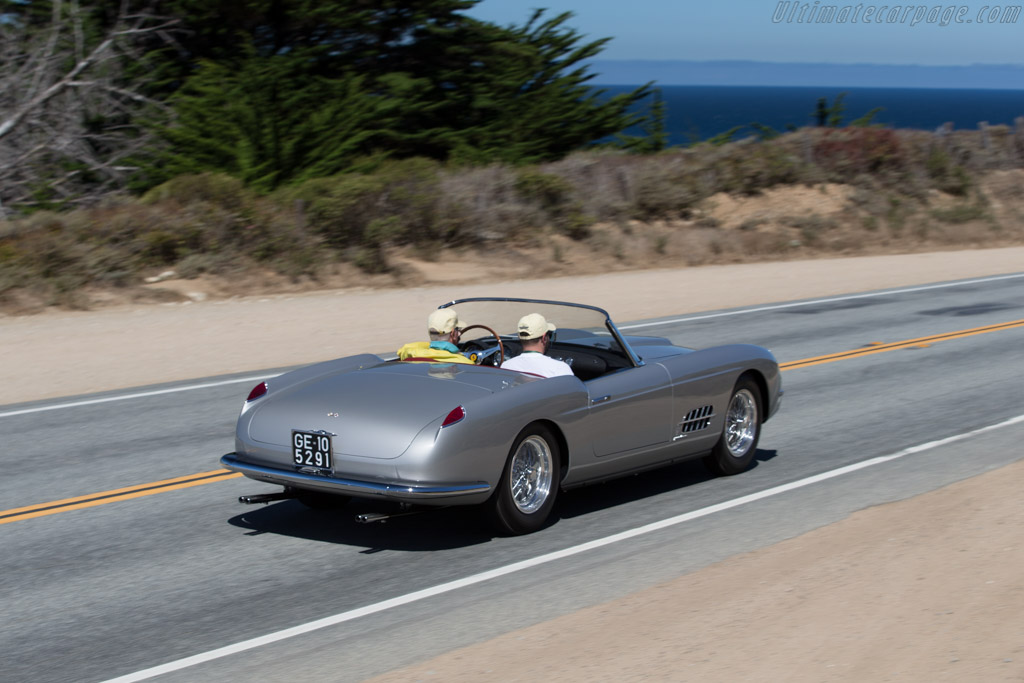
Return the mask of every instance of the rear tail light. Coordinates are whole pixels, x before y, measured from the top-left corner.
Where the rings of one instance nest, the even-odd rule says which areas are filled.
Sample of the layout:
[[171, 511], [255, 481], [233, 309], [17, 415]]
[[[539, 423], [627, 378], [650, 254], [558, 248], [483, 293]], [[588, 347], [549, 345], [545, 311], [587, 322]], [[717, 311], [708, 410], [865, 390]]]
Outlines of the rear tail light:
[[459, 422], [465, 418], [466, 414], [464, 407], [460, 405], [451, 411], [444, 420], [441, 426], [446, 427]]
[[268, 389], [266, 382], [261, 382], [252, 389], [247, 397], [246, 402], [250, 402], [255, 400], [261, 397], [267, 393]]

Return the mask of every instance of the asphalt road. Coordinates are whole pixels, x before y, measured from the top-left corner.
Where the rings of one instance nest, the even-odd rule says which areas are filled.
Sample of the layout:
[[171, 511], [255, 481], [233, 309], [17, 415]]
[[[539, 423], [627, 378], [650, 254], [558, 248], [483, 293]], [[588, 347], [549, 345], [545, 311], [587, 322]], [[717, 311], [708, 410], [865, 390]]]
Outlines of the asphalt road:
[[[783, 410], [765, 426], [755, 468], [736, 477], [711, 479], [697, 462], [570, 492], [559, 499], [556, 523], [530, 537], [493, 538], [476, 510], [449, 509], [368, 526], [355, 524], [350, 509], [339, 514], [313, 512], [290, 500], [253, 508], [237, 504], [237, 495], [276, 489], [240, 478], [218, 478], [200, 485], [141, 493], [136, 497], [26, 519], [10, 510], [216, 470], [218, 457], [233, 448], [233, 425], [242, 401], [256, 379], [226, 377], [123, 392], [0, 407], [0, 610], [0, 679], [15, 681], [100, 681], [242, 643], [248, 648], [199, 658], [158, 680], [356, 680], [576, 609], [626, 594], [837, 520], [865, 506], [906, 498], [1023, 458], [1024, 421], [998, 426], [1024, 413], [1024, 326], [1010, 327], [786, 370]], [[1024, 274], [1016, 277], [699, 315], [622, 325], [628, 333], [661, 335], [693, 348], [734, 341], [765, 345], [784, 363], [845, 351], [1024, 320]], [[334, 617], [330, 625], [315, 624], [292, 635], [283, 630]]]

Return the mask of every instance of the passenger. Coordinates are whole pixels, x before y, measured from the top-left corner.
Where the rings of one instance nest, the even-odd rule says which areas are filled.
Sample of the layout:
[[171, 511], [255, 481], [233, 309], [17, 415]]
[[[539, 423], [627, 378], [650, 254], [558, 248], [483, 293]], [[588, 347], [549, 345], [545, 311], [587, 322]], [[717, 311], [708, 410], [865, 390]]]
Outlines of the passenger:
[[460, 338], [462, 328], [467, 326], [460, 320], [455, 310], [450, 308], [444, 308], [433, 311], [428, 318], [428, 328], [429, 342], [414, 342], [406, 344], [399, 349], [397, 353], [401, 360], [421, 360], [426, 361], [473, 364], [473, 362], [459, 351], [457, 344]]
[[552, 334], [557, 328], [538, 313], [531, 313], [521, 318], [518, 324], [518, 335], [522, 343], [522, 354], [503, 362], [501, 368], [519, 371], [548, 377], [574, 374], [567, 363], [545, 355], [552, 341]]

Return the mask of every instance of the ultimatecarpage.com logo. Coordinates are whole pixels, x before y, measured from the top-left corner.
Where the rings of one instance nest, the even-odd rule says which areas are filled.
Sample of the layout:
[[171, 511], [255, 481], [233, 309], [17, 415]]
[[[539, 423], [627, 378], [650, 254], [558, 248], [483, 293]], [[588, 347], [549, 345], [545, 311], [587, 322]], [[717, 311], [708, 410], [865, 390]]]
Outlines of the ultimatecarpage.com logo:
[[915, 5], [823, 5], [820, 0], [811, 3], [779, 0], [772, 17], [772, 23], [831, 24], [861, 23], [870, 24], [906, 24], [913, 27], [919, 24], [945, 26], [952, 24], [1016, 24], [1021, 14], [1022, 5], [994, 6], [986, 5], [974, 12], [966, 5], [935, 6]]

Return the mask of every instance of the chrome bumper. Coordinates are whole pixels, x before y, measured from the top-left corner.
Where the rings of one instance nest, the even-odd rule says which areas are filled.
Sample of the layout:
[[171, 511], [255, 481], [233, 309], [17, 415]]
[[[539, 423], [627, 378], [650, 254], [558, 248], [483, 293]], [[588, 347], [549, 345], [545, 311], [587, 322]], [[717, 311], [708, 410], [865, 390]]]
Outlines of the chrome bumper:
[[382, 498], [408, 502], [430, 503], [439, 504], [450, 502], [446, 499], [474, 496], [483, 499], [490, 494], [491, 486], [485, 482], [470, 484], [432, 485], [414, 485], [360, 481], [315, 475], [245, 463], [238, 459], [236, 453], [228, 453], [219, 460], [223, 467], [258, 481], [310, 490], [364, 498]]

